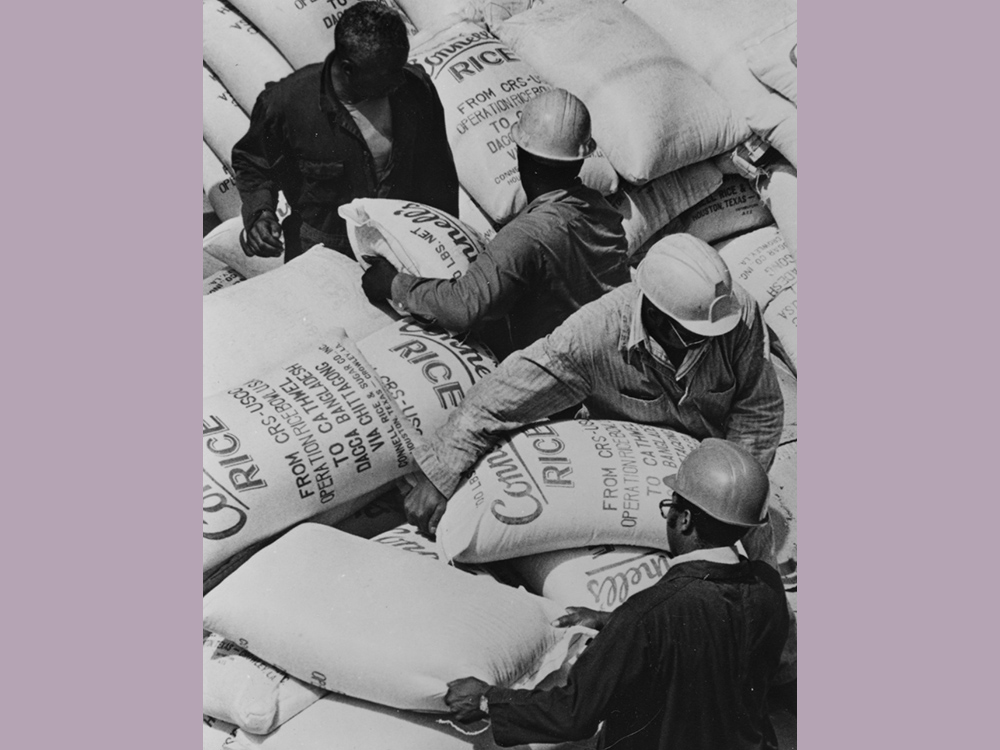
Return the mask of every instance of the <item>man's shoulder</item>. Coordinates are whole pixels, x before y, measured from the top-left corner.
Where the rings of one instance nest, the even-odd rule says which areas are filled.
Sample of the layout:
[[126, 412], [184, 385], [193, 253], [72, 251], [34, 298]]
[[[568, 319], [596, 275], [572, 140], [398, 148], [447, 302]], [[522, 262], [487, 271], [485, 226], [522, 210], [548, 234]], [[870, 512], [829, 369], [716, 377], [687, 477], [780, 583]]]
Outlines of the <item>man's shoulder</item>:
[[301, 97], [308, 91], [317, 93], [323, 67], [323, 63], [314, 63], [296, 70], [287, 76], [277, 81], [267, 82], [261, 95], [272, 104], [282, 105], [290, 103], [298, 103], [302, 101]]
[[404, 89], [410, 94], [417, 97], [422, 98], [430, 96], [437, 98], [437, 93], [429, 76], [423, 68], [423, 67], [415, 63], [406, 63], [403, 68], [404, 82]]

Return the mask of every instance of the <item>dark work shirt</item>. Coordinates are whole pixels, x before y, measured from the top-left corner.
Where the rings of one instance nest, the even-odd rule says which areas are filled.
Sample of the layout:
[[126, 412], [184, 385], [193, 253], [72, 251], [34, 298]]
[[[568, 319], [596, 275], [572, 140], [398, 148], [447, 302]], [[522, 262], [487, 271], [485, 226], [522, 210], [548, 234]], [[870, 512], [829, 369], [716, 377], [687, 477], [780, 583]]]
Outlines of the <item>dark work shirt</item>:
[[337, 212], [338, 207], [357, 198], [397, 198], [423, 203], [457, 216], [458, 210], [458, 181], [446, 133], [441, 102], [427, 75], [418, 66], [406, 65], [403, 85], [389, 96], [393, 136], [392, 151], [387, 173], [379, 180], [372, 154], [355, 122], [334, 93], [330, 71], [332, 55], [322, 64], [307, 65], [276, 83], [268, 83], [256, 101], [247, 134], [234, 146], [232, 156], [236, 183], [242, 200], [244, 225], [250, 227], [264, 208], [275, 209], [278, 191], [283, 190], [292, 212], [310, 229], [309, 238], [346, 240], [346, 224]]
[[568, 189], [553, 190], [534, 199], [516, 218], [502, 228], [459, 279], [424, 279], [400, 272], [392, 284], [392, 300], [416, 317], [458, 334], [470, 331], [502, 359], [548, 334], [579, 308], [630, 280], [627, 258], [627, 243], [620, 215], [597, 191], [578, 183]]
[[765, 699], [769, 680], [776, 670], [790, 621], [779, 574], [767, 564], [742, 558], [735, 565], [698, 560], [677, 564], [654, 586], [633, 596], [611, 615], [611, 619], [575, 663], [564, 687], [545, 691], [514, 690], [494, 687], [487, 692], [493, 734], [498, 745], [587, 739], [595, 733], [601, 720], [605, 721], [599, 747], [620, 750], [759, 750], [774, 741]]

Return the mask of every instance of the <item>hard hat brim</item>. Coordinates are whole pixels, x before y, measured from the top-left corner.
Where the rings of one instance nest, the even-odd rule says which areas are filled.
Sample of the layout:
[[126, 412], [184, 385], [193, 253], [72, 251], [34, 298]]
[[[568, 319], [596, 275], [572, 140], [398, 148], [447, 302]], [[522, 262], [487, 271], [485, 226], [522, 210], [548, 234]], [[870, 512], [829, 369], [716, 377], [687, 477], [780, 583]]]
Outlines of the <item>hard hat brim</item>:
[[663, 478], [663, 483], [669, 487], [675, 492], [692, 505], [696, 507], [706, 515], [722, 523], [733, 526], [744, 528], [752, 528], [761, 527], [767, 525], [769, 521], [769, 508], [765, 513], [764, 517], [759, 522], [753, 523], [740, 522], [729, 519], [723, 518], [705, 508], [701, 502], [696, 498], [685, 494], [678, 488], [679, 483], [678, 479], [680, 475], [679, 473], [667, 476]]
[[698, 335], [712, 337], [724, 335], [732, 331], [737, 325], [741, 316], [741, 311], [739, 310], [716, 321], [689, 321], [681, 319], [658, 303], [642, 289], [639, 276], [635, 280], [640, 289], [639, 306], [643, 299], [647, 299], [659, 310], [670, 317], [689, 331]]
[[518, 147], [530, 154], [541, 158], [559, 162], [570, 162], [584, 159], [593, 154], [596, 149], [596, 143], [591, 136], [580, 148], [578, 155], [570, 155], [554, 153], [540, 149], [530, 144], [520, 128], [520, 123], [515, 123], [510, 132], [511, 138]]

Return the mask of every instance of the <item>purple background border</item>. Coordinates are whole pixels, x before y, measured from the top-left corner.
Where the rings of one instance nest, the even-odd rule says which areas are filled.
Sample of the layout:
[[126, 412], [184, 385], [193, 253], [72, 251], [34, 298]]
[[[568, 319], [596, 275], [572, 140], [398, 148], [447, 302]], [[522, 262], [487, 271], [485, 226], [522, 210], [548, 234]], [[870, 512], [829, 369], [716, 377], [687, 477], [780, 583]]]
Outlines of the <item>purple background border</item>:
[[[5, 11], [4, 196], [6, 271], [4, 462], [7, 682], [4, 745], [39, 748], [48, 732], [86, 747], [197, 748], [200, 683], [199, 511], [182, 500], [195, 489], [201, 366], [197, 204], [200, 162], [200, 15], [195, 3], [19, 5]], [[802, 313], [799, 480], [801, 557], [799, 742], [801, 747], [982, 747], [994, 742], [996, 580], [976, 580], [977, 571], [997, 569], [988, 534], [997, 527], [995, 467], [995, 330], [969, 328], [972, 321], [992, 322], [994, 292], [977, 290], [997, 277], [995, 234], [977, 231], [973, 220], [996, 215], [991, 165], [975, 152], [990, 153], [995, 117], [996, 7], [969, 19], [955, 4], [922, 12], [909, 4], [805, 3], [801, 10], [802, 119], [800, 150], [805, 167], [800, 202]]]

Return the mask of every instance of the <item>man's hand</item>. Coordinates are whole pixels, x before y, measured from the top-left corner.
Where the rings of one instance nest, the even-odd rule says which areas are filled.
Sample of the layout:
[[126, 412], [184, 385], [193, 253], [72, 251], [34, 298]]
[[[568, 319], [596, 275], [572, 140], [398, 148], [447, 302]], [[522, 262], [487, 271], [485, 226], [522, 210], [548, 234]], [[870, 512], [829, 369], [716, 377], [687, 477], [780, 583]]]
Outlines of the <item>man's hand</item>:
[[486, 717], [486, 713], [482, 712], [479, 708], [481, 696], [491, 687], [488, 683], [473, 677], [465, 677], [448, 683], [448, 691], [444, 700], [457, 720], [463, 723], [469, 723]]
[[362, 279], [362, 288], [369, 300], [374, 304], [383, 304], [392, 297], [392, 283], [398, 272], [390, 262], [381, 256], [366, 255], [362, 258], [371, 265], [364, 273]]
[[441, 518], [445, 511], [448, 498], [441, 493], [426, 476], [421, 474], [416, 486], [407, 494], [404, 500], [404, 509], [407, 522], [417, 527], [421, 533], [433, 538]]
[[567, 614], [560, 617], [553, 621], [552, 625], [556, 627], [564, 627], [581, 626], [599, 630], [605, 625], [610, 617], [610, 613], [598, 611], [582, 607], [567, 607]]
[[282, 235], [281, 227], [276, 215], [272, 212], [265, 210], [258, 217], [250, 229], [245, 232], [245, 243], [243, 243], [243, 250], [247, 256], [278, 257], [283, 253], [284, 249], [281, 239]]

